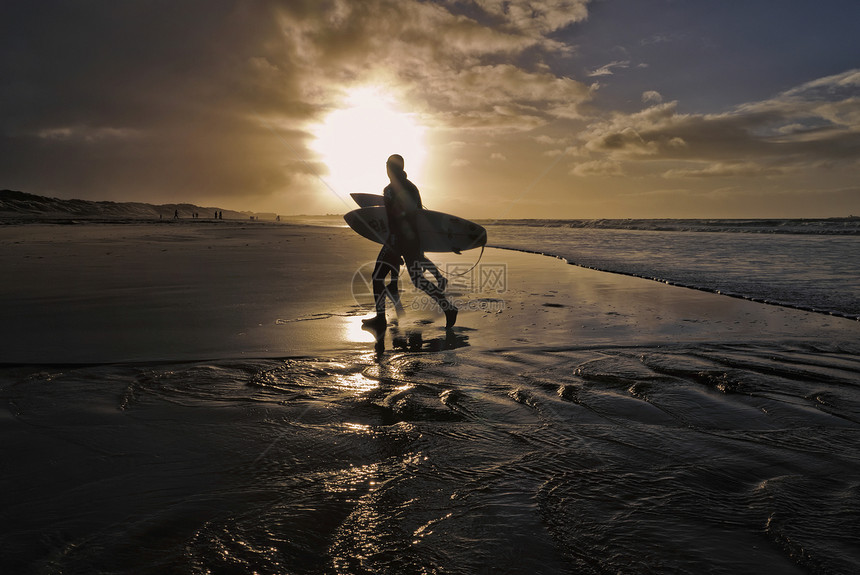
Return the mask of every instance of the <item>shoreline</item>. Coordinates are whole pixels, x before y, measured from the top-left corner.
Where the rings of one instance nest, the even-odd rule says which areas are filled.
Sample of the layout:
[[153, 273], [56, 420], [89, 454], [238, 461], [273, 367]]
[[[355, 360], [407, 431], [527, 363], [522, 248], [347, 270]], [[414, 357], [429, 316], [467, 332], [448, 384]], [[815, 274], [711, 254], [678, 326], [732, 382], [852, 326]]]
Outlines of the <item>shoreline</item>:
[[487, 246], [498, 249], [544, 256], [560, 260], [568, 265], [591, 270], [648, 280], [667, 285], [730, 297], [758, 303], [841, 318], [860, 322], [860, 315], [839, 312], [834, 310], [826, 310], [800, 305], [788, 303], [726, 291], [710, 289], [681, 282], [627, 272], [592, 266], [572, 261], [562, 256], [548, 252], [499, 246]]
[[[368, 279], [378, 247], [345, 228], [266, 222], [224, 222], [224, 226], [199, 225], [159, 226], [122, 224], [89, 226], [0, 226], [0, 263], [15, 280], [0, 286], [0, 310], [7, 322], [0, 347], [0, 365], [185, 361], [248, 358], [305, 357], [395, 347], [396, 332], [418, 334], [428, 347], [444, 348], [446, 335], [440, 311], [422, 301], [403, 273], [401, 287], [407, 314], [379, 341], [361, 327], [361, 319], [373, 313]], [[464, 307], [453, 333], [481, 350], [565, 348], [580, 343], [627, 346], [692, 342], [832, 340], [860, 341], [860, 324], [855, 320], [657, 282], [631, 275], [599, 271], [523, 250], [488, 248], [475, 268], [476, 253], [431, 255], [441, 269], [450, 271], [449, 295]]]

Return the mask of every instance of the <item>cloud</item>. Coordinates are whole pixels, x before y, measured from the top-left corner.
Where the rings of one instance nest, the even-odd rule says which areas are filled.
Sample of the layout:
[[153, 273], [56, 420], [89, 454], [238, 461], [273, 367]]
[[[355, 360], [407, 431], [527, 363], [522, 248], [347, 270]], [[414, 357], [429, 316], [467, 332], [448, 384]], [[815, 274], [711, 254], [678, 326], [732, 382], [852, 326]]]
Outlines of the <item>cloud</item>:
[[588, 77], [606, 76], [614, 74], [613, 68], [619, 68], [624, 69], [629, 68], [631, 62], [624, 60], [626, 61], [614, 61], [607, 64], [595, 70], [588, 73]]
[[645, 46], [658, 44], [671, 43], [683, 35], [676, 34], [671, 36], [663, 34], [656, 34], [651, 36], [640, 41], [641, 46]]
[[[493, 3], [475, 2], [488, 14], [501, 18], [506, 26], [500, 29], [488, 27], [471, 18], [455, 15], [432, 3], [374, 0], [362, 4], [342, 2], [337, 18], [314, 18], [284, 9], [281, 15], [282, 26], [299, 63], [305, 82], [318, 88], [333, 84], [342, 88], [360, 82], [376, 82], [395, 87], [409, 100], [442, 121], [472, 127], [530, 129], [536, 125], [536, 118], [579, 117], [578, 107], [591, 97], [589, 89], [577, 81], [536, 68], [532, 69], [498, 61], [500, 57], [508, 59], [529, 49], [542, 48], [550, 50], [554, 47], [538, 40], [541, 32], [577, 20], [578, 10], [562, 17], [563, 10], [574, 6], [585, 7], [585, 2], [548, 2], [535, 9], [533, 21], [525, 21], [524, 3], [511, 2], [502, 7]], [[522, 121], [512, 121], [511, 110], [518, 110]]]
[[542, 36], [566, 27], [571, 24], [585, 20], [588, 16], [587, 7], [589, 0], [545, 0], [538, 2], [531, 0], [513, 0], [502, 2], [495, 0], [474, 0], [472, 3], [482, 8], [487, 14], [500, 18], [509, 26], [523, 33], [538, 36]]
[[[298, 118], [316, 117], [337, 104], [344, 91], [358, 83], [380, 83], [424, 106], [427, 111], [487, 111], [498, 105], [550, 103], [556, 114], [570, 116], [576, 105], [588, 99], [588, 90], [578, 82], [538, 69], [499, 63], [530, 50], [552, 50], [557, 43], [546, 43], [547, 34], [586, 17], [587, 0], [530, 2], [469, 2], [504, 26], [496, 26], [450, 11], [445, 3], [402, 0], [333, 1], [216, 1], [186, 3], [167, 14], [149, 3], [96, 2], [79, 6], [56, 3], [59, 18], [44, 23], [38, 10], [21, 8], [17, 18], [26, 20], [10, 58], [18, 68], [9, 77], [40, 96], [34, 102], [22, 88], [11, 100], [44, 128], [71, 125], [126, 127], [128, 123], [174, 122], [179, 117], [255, 112], [259, 115]], [[54, 93], [64, 93], [63, 107], [53, 100]], [[77, 23], [73, 34], [61, 20]], [[483, 91], [470, 99], [465, 91]]]
[[660, 93], [654, 90], [643, 92], [642, 97], [642, 101], [645, 103], [662, 103], [663, 99]]
[[[328, 0], [191, 0], [166, 9], [162, 3], [98, 0], [81, 4], [47, 0], [38, 4], [6, 3], [0, 10], [0, 21], [11, 23], [4, 32], [4, 56], [0, 63], [2, 114], [0, 118], [0, 172], [5, 184], [36, 192], [53, 190], [99, 198], [128, 192], [139, 198], [217, 196], [267, 197], [293, 193], [315, 169], [308, 151], [309, 126], [337, 107], [351, 88], [367, 83], [385, 86], [431, 127], [451, 130], [526, 131], [561, 118], [577, 118], [592, 95], [588, 87], [571, 78], [551, 73], [543, 61], [570, 50], [552, 34], [587, 18], [587, 0], [510, 1]], [[111, 178], [88, 176], [95, 164], [110, 165]]]
[[659, 103], [632, 114], [614, 113], [608, 119], [592, 122], [581, 134], [581, 148], [594, 156], [603, 156], [618, 161], [640, 161], [673, 160], [706, 162], [710, 166], [704, 169], [680, 169], [665, 171], [666, 176], [699, 177], [726, 175], [761, 174], [762, 170], [752, 167], [759, 164], [769, 166], [763, 170], [769, 174], [780, 174], [782, 169], [828, 161], [860, 162], [860, 72], [853, 70], [844, 73], [815, 80], [762, 101], [745, 104], [722, 114], [686, 114], [678, 112], [678, 102]]
[[752, 162], [743, 162], [729, 163], [717, 162], [706, 166], [690, 169], [669, 169], [662, 175], [666, 178], [714, 178], [737, 177], [760, 177], [778, 175], [782, 175], [790, 171], [788, 168], [777, 168], [763, 165]]
[[832, 134], [837, 131], [860, 131], [860, 70], [850, 70], [840, 74], [826, 77], [809, 82], [780, 94], [774, 98], [760, 102], [752, 103], [739, 107], [739, 113], [750, 115], [769, 115], [775, 117], [769, 128], [773, 135], [780, 134], [788, 136], [781, 141], [810, 139], [806, 135], [813, 132], [825, 135]]
[[539, 144], [552, 146], [563, 145], [567, 144], [569, 142], [567, 138], [562, 138], [549, 136], [549, 135], [542, 134], [533, 137], [534, 141], [538, 142]]
[[[432, 102], [434, 110], [443, 113], [467, 114], [479, 125], [483, 121], [488, 128], [505, 125], [530, 129], [547, 121], [539, 118], [564, 117], [579, 117], [578, 107], [591, 97], [587, 87], [571, 79], [544, 72], [530, 72], [509, 64], [477, 66], [462, 70], [453, 71], [449, 69], [433, 71], [434, 76], [421, 83], [428, 86], [423, 97]], [[518, 118], [520, 122], [507, 122], [511, 118]]]
[[121, 128], [82, 126], [66, 126], [50, 128], [40, 130], [35, 134], [38, 138], [46, 140], [65, 141], [92, 142], [104, 140], [125, 140], [135, 138], [144, 137], [144, 132], [140, 130]]
[[[546, 183], [566, 192], [572, 173], [585, 191], [588, 176], [628, 176], [618, 187], [633, 181], [668, 187], [722, 186], [718, 179], [802, 174], [809, 181], [836, 171], [849, 174], [860, 165], [860, 69], [819, 78], [766, 98], [716, 113], [699, 113], [687, 102], [671, 100], [672, 82], [626, 85], [619, 77], [641, 65], [632, 39], [629, 53], [611, 52], [616, 60], [576, 76], [582, 65], [572, 41], [588, 18], [588, 0], [190, 0], [168, 7], [162, 2], [93, 0], [87, 2], [41, 1], [0, 4], [0, 19], [5, 25], [0, 70], [0, 178], [5, 186], [51, 195], [152, 200], [237, 198], [220, 203], [226, 208], [278, 200], [282, 209], [308, 210], [297, 205], [324, 171], [311, 147], [313, 126], [344, 104], [352, 90], [373, 84], [423, 124], [438, 164], [483, 165], [492, 150], [509, 158], [510, 173], [529, 159], [563, 158], [572, 164], [549, 175]], [[640, 111], [610, 111], [606, 106], [630, 104], [641, 98]], [[651, 36], [644, 44], [680, 41], [684, 36]], [[474, 172], [497, 190], [499, 174]], [[460, 181], [471, 170], [455, 171]], [[432, 174], [443, 181], [445, 169]]]
[[623, 175], [623, 170], [620, 162], [609, 160], [594, 160], [581, 163], [575, 165], [571, 172], [572, 175], [581, 176], [619, 176]]

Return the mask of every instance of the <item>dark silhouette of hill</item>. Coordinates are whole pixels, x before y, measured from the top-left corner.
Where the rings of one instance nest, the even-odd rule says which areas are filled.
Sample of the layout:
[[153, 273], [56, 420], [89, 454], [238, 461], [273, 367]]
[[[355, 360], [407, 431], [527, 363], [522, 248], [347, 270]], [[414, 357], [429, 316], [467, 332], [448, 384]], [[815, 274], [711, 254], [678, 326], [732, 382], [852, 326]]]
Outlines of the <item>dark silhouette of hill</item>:
[[33, 219], [42, 220], [49, 219], [127, 220], [173, 219], [175, 214], [184, 219], [191, 219], [196, 212], [200, 219], [214, 219], [216, 212], [223, 213], [223, 219], [239, 219], [246, 220], [252, 217], [263, 219], [275, 219], [275, 214], [256, 214], [235, 211], [214, 207], [203, 207], [187, 203], [155, 205], [146, 203], [79, 200], [75, 199], [68, 200], [42, 196], [11, 190], [1, 190], [0, 195], [0, 219]]

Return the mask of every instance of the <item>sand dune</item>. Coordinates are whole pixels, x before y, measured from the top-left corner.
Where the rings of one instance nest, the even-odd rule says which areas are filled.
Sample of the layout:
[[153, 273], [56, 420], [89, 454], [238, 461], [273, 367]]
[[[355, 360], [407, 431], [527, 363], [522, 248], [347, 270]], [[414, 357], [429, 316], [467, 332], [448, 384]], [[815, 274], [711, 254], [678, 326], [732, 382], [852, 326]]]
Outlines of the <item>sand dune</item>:
[[2, 190], [0, 194], [0, 222], [9, 221], [19, 222], [29, 219], [65, 219], [70, 218], [91, 219], [170, 219], [177, 215], [181, 218], [192, 218], [195, 213], [201, 218], [214, 219], [216, 212], [223, 213], [223, 218], [246, 220], [252, 216], [263, 219], [275, 219], [275, 214], [256, 214], [249, 212], [241, 212], [215, 207], [203, 207], [188, 203], [182, 203], [155, 205], [147, 203], [133, 202], [94, 201], [74, 199], [62, 199], [31, 194], [18, 191]]

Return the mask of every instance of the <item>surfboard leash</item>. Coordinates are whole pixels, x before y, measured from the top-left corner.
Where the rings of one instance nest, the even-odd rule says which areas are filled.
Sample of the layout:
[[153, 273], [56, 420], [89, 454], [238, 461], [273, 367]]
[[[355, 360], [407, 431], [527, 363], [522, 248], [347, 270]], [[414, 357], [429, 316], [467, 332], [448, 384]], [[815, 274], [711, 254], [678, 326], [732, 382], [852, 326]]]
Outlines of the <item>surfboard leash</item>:
[[474, 265], [473, 265], [467, 270], [461, 273], [452, 273], [450, 274], [439, 271], [443, 276], [447, 278], [453, 276], [459, 277], [471, 273], [477, 266], [480, 262], [482, 258], [484, 252], [485, 246], [481, 246], [481, 250], [479, 254], [479, 258], [477, 260]]

